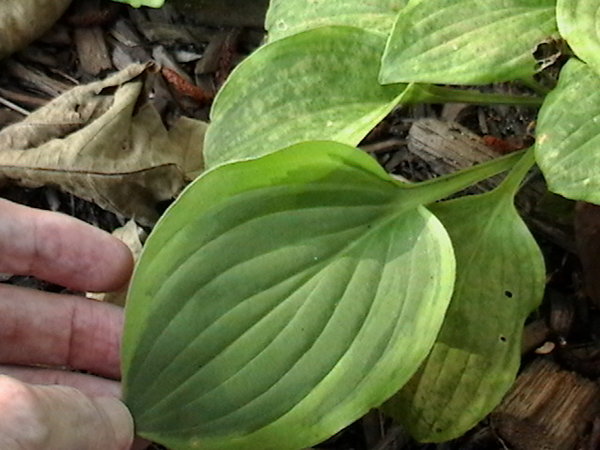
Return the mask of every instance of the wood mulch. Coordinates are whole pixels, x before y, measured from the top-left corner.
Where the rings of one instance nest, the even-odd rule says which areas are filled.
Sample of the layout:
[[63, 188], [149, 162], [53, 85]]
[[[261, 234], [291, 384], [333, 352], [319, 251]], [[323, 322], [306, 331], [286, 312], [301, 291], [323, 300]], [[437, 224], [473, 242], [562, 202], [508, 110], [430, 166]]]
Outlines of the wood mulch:
[[[439, 444], [419, 444], [411, 440], [404, 430], [375, 411], [315, 448], [336, 450], [485, 449], [547, 450], [600, 449], [600, 388], [597, 380], [600, 375], [600, 302], [591, 300], [585, 293], [583, 271], [577, 254], [573, 203], [545, 194], [542, 176], [534, 174], [519, 201], [519, 206], [540, 243], [546, 257], [548, 272], [547, 294], [543, 305], [526, 326], [523, 347], [523, 369], [514, 389], [494, 412], [473, 430], [455, 441]], [[75, 0], [68, 12], [48, 34], [16, 55], [0, 62], [0, 129], [21, 119], [29, 113], [74, 86], [101, 78], [134, 62], [152, 61], [159, 67], [165, 88], [154, 94], [163, 97], [163, 118], [167, 124], [180, 114], [206, 120], [212, 99], [234, 66], [244, 57], [261, 44], [264, 34], [261, 26], [267, 1], [227, 0], [173, 0], [162, 10], [136, 9], [103, 0]], [[481, 107], [454, 104], [442, 106], [413, 106], [395, 111], [364, 140], [362, 148], [375, 156], [390, 173], [414, 181], [448, 172], [530, 144], [535, 110], [505, 106]], [[53, 187], [27, 189], [5, 183], [0, 189], [0, 196], [31, 206], [61, 211], [110, 231], [124, 224], [125, 219]], [[600, 229], [599, 215], [594, 207], [578, 207], [588, 216], [587, 247], [600, 250], [596, 229]], [[55, 291], [61, 288], [24, 277], [13, 277], [9, 282]], [[469, 149], [463, 158], [448, 157], [452, 148]], [[512, 85], [488, 87], [501, 93], [520, 88]]]

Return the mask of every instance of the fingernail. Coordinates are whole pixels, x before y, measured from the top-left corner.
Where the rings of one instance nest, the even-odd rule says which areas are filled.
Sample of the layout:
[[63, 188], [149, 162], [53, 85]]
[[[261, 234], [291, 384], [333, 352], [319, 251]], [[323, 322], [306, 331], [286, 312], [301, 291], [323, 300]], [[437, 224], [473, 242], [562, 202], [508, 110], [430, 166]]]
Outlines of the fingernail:
[[134, 435], [134, 425], [132, 416], [126, 406], [120, 401], [114, 398], [104, 397], [94, 399], [97, 405], [106, 415], [109, 419], [113, 430], [116, 442], [116, 448], [121, 449], [129, 449], [133, 441]]

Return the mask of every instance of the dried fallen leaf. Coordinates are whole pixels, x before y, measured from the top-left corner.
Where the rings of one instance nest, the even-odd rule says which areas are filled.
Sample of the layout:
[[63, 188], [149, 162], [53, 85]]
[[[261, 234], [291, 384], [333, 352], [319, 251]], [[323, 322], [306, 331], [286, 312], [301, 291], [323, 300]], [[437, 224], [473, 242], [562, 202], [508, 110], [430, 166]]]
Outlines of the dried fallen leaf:
[[0, 4], [0, 59], [24, 47], [48, 30], [54, 23], [65, 11], [71, 2], [71, 0], [3, 0]]
[[206, 123], [183, 117], [169, 131], [165, 128], [156, 110], [148, 103], [135, 112], [143, 85], [142, 76], [147, 69], [147, 65], [133, 65], [105, 80], [74, 88], [33, 113], [21, 122], [8, 127], [0, 132], [0, 183], [4, 176], [26, 186], [55, 185], [68, 192], [96, 203], [106, 209], [135, 219], [142, 224], [150, 225], [158, 218], [155, 203], [173, 198], [190, 180], [202, 170], [202, 144]]
[[[113, 235], [124, 242], [128, 246], [132, 253], [135, 262], [137, 262], [143, 246], [143, 242], [146, 238], [146, 234], [142, 228], [138, 226], [134, 220], [130, 220], [123, 226], [113, 231]], [[87, 293], [87, 297], [97, 300], [113, 304], [124, 307], [126, 298], [128, 286], [126, 285], [117, 291], [105, 293]]]

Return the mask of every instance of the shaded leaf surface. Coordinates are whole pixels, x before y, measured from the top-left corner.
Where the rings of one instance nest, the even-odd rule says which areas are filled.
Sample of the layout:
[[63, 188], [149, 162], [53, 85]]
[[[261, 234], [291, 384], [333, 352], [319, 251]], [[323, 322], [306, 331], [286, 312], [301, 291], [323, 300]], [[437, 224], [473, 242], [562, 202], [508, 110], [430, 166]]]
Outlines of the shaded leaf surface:
[[455, 250], [457, 269], [455, 289], [443, 326], [430, 354], [417, 373], [402, 390], [385, 405], [385, 410], [403, 422], [417, 440], [439, 442], [459, 437], [475, 425], [499, 403], [515, 379], [520, 362], [521, 337], [524, 320], [542, 299], [544, 287], [544, 261], [540, 250], [513, 205], [513, 194], [503, 186], [490, 193], [439, 203], [431, 208], [449, 232]]
[[407, 4], [407, 0], [380, 0], [373, 2], [366, 2], [362, 0], [271, 0], [265, 24], [268, 33], [268, 37], [271, 42], [306, 30], [328, 25], [344, 25], [353, 26], [380, 33], [387, 36], [395, 20], [398, 11]]
[[381, 86], [378, 82], [379, 60], [385, 41], [381, 35], [350, 27], [326, 27], [308, 31], [268, 44], [254, 53], [236, 68], [217, 96], [211, 112], [211, 126], [206, 134], [205, 155], [209, 168], [221, 163], [260, 156], [302, 141], [314, 139], [333, 140], [352, 145], [357, 144], [399, 101], [399, 97], [405, 90], [405, 85]]
[[74, 88], [33, 113], [21, 122], [6, 128], [0, 132], [0, 177], [8, 178], [26, 186], [55, 185], [68, 192], [96, 203], [103, 208], [136, 219], [145, 224], [151, 224], [157, 219], [156, 202], [173, 198], [202, 166], [201, 149], [206, 123], [186, 118], [180, 119], [171, 130], [167, 131], [158, 114], [149, 104], [135, 111], [143, 83], [139, 77], [145, 70], [145, 65], [135, 65], [105, 80]]
[[174, 448], [285, 450], [302, 448], [323, 440], [393, 394], [414, 372], [427, 353], [439, 329], [453, 286], [454, 261], [449, 238], [437, 219], [420, 205], [424, 194], [419, 189], [400, 189], [372, 158], [358, 150], [333, 142], [303, 143], [259, 159], [225, 165], [204, 174], [189, 187], [163, 217], [148, 240], [135, 274], [127, 303], [123, 353], [124, 393], [140, 434]]
[[558, 29], [562, 37], [566, 40], [577, 56], [593, 67], [596, 73], [600, 75], [600, 3], [595, 0], [558, 0], [556, 8], [557, 12], [557, 21]]
[[453, 84], [483, 84], [517, 79], [533, 75], [535, 71], [535, 61], [532, 54], [536, 44], [556, 32], [555, 11], [555, 0], [505, 0], [490, 2], [475, 0], [414, 0], [400, 11], [383, 55], [380, 79], [383, 83], [417, 82]]
[[562, 69], [557, 87], [548, 95], [539, 113], [537, 126], [536, 159], [546, 179], [550, 190], [568, 198], [596, 203], [600, 203], [600, 143], [600, 77], [589, 65], [572, 58]]
[[50, 29], [50, 28], [60, 17], [71, 3], [71, 0], [2, 0], [0, 7], [0, 58], [4, 58], [8, 55], [25, 47], [35, 39]]

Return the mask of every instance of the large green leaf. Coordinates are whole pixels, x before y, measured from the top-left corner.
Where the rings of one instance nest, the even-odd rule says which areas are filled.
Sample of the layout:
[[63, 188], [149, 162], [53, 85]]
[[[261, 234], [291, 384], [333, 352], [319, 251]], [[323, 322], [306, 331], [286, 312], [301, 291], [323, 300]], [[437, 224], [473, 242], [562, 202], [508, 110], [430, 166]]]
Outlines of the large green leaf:
[[442, 328], [430, 355], [417, 373], [401, 391], [386, 404], [385, 409], [404, 423], [415, 438], [422, 441], [445, 441], [462, 435], [488, 414], [501, 400], [514, 381], [519, 366], [523, 321], [541, 300], [544, 288], [544, 261], [539, 248], [513, 206], [514, 184], [505, 184], [490, 193], [448, 201], [432, 206], [432, 210], [448, 230], [455, 249], [457, 268], [455, 290]]
[[211, 111], [212, 123], [207, 132], [204, 149], [207, 166], [212, 167], [220, 163], [260, 156], [301, 141], [313, 139], [325, 139], [356, 145], [397, 103], [406, 86], [382, 86], [378, 83], [379, 59], [386, 40], [380, 35], [353, 27], [325, 27], [304, 32], [269, 44], [258, 50], [236, 68], [218, 95]]
[[546, 179], [550, 190], [571, 199], [582, 200], [600, 204], [600, 76], [589, 66], [573, 58], [562, 69], [557, 87], [548, 95], [540, 111], [537, 124], [536, 159]]
[[439, 330], [453, 289], [454, 259], [449, 237], [437, 219], [420, 204], [431, 199], [432, 187], [404, 189], [393, 182], [371, 157], [355, 149], [333, 142], [303, 143], [262, 158], [220, 166], [197, 179], [165, 214], [149, 238], [134, 276], [127, 305], [123, 349], [124, 399], [134, 415], [137, 433], [173, 448], [284, 450], [302, 448], [322, 440], [387, 399], [406, 382], [426, 356]]
[[375, 1], [355, 0], [271, 0], [266, 19], [266, 25], [269, 41], [274, 41], [302, 31], [328, 25], [345, 25], [354, 26], [383, 34], [387, 37], [399, 10], [406, 5], [407, 0], [379, 0]]
[[558, 29], [562, 37], [566, 40], [577, 56], [586, 62], [600, 75], [600, 3], [596, 0], [557, 0], [557, 21]]
[[470, 0], [413, 0], [400, 11], [385, 50], [380, 78], [383, 83], [418, 82], [453, 84], [483, 84], [516, 79], [531, 76], [535, 71], [535, 61], [532, 54], [535, 44], [556, 32], [555, 13], [555, 0], [500, 0], [492, 1]]

